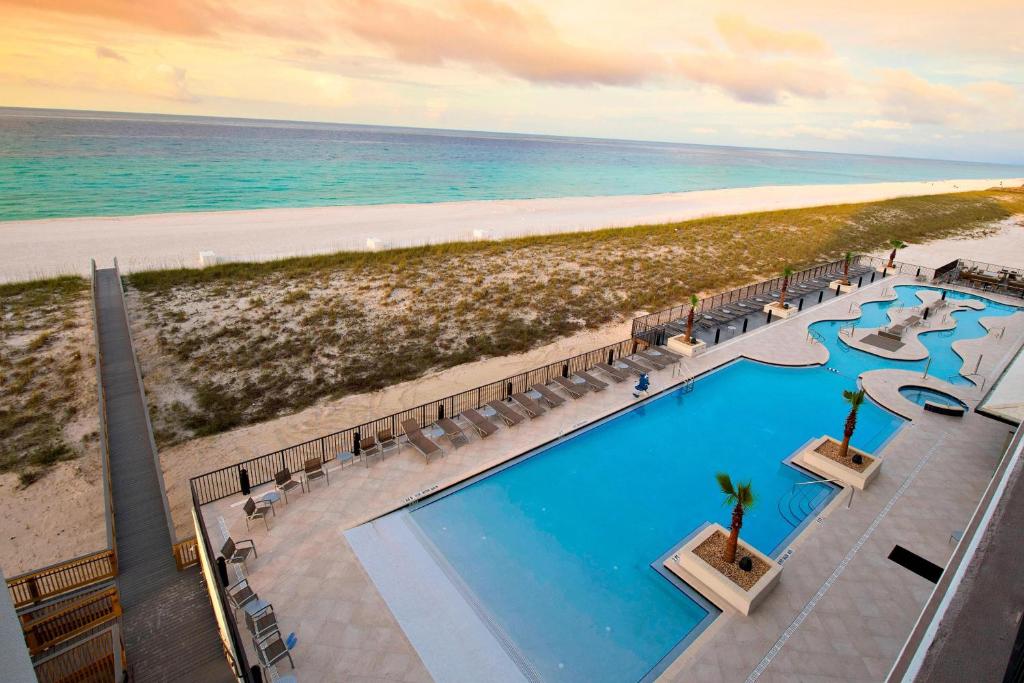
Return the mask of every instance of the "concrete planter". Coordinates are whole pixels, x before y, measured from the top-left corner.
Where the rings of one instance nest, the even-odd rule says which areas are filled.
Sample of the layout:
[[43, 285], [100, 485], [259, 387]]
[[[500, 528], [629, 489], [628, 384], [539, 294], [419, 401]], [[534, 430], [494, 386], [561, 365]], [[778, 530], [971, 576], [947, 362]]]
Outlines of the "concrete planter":
[[842, 443], [825, 435], [814, 441], [794, 458], [793, 462], [825, 478], [836, 480], [863, 491], [878, 474], [882, 464], [881, 460], [850, 446], [852, 452], [860, 453], [868, 464], [866, 468], [860, 472], [817, 452], [817, 448], [828, 440], [836, 444]]
[[777, 301], [764, 305], [763, 310], [766, 313], [771, 312], [774, 319], [775, 318], [785, 319], [797, 314], [798, 312], [798, 307], [790, 304], [785, 307], [780, 306]]
[[778, 583], [783, 567], [764, 554], [739, 540], [738, 555], [756, 556], [771, 566], [768, 570], [748, 591], [744, 589], [693, 552], [696, 548], [717, 531], [728, 535], [729, 531], [718, 524], [710, 524], [688, 541], [663, 563], [666, 568], [688, 584], [717, 606], [724, 610], [733, 609], [744, 615], [749, 615], [764, 599]]
[[685, 333], [668, 338], [666, 344], [669, 349], [677, 352], [689, 357], [695, 357], [703, 353], [707, 347], [705, 342], [699, 340], [694, 343], [687, 342]]
[[845, 293], [853, 291], [857, 289], [858, 285], [852, 282], [847, 285], [842, 283], [842, 278], [831, 281], [829, 285], [829, 289], [834, 292], [838, 286], [841, 293]]

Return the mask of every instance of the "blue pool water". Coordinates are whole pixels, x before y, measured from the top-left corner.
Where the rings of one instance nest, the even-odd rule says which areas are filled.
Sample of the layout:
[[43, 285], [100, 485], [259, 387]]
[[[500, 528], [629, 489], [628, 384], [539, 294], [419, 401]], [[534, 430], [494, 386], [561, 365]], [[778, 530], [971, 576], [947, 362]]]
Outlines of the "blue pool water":
[[922, 406], [929, 401], [933, 403], [946, 406], [968, 408], [965, 404], [959, 400], [947, 394], [923, 387], [918, 387], [910, 386], [900, 388], [899, 393], [910, 401]]
[[1021, 166], [762, 149], [356, 125], [93, 112], [0, 108], [0, 221], [54, 217], [317, 206], [658, 193], [771, 185], [833, 184], [962, 178], [1012, 178], [1024, 175]]
[[[965, 310], [952, 314], [957, 323], [954, 329], [920, 334], [918, 338], [928, 351], [930, 360], [910, 361], [891, 360], [856, 350], [847, 345], [838, 334], [840, 328], [850, 321], [823, 321], [810, 326], [823, 336], [830, 355], [827, 366], [850, 378], [855, 378], [865, 371], [889, 368], [923, 371], [927, 363], [929, 375], [952, 384], [969, 385], [974, 383], [960, 374], [964, 359], [952, 349], [952, 341], [978, 338], [988, 333], [980, 323], [980, 318], [1006, 316], [1017, 312], [1018, 308], [973, 295], [949, 290], [947, 299], [972, 299], [986, 305], [982, 310]], [[857, 327], [872, 328], [890, 324], [886, 312], [889, 308], [919, 306], [922, 302], [916, 292], [935, 288], [908, 285], [895, 287], [897, 299], [893, 301], [869, 303], [862, 307], [862, 315], [856, 322]]]
[[[687, 638], [693, 636], [716, 610], [679, 588], [651, 566], [707, 521], [729, 525], [730, 508], [723, 506], [713, 475], [724, 470], [736, 480], [752, 480], [758, 501], [745, 517], [742, 538], [770, 555], [780, 552], [797, 527], [829, 500], [835, 490], [823, 484], [796, 487], [813, 479], [782, 461], [813, 437], [841, 431], [848, 409], [841, 392], [855, 387], [859, 372], [895, 364], [855, 350], [840, 351], [836, 328], [830, 328], [829, 347], [838, 373], [824, 367], [786, 368], [739, 360], [699, 379], [691, 393], [674, 390], [411, 510], [412, 517], [490, 617], [498, 623], [545, 681], [637, 681], [658, 670], [659, 664]], [[904, 422], [870, 401], [862, 407], [852, 445], [875, 452]], [[967, 316], [952, 336], [936, 336], [932, 352], [976, 331]], [[915, 288], [898, 290], [902, 301], [917, 302]], [[865, 321], [879, 312], [866, 305]]]

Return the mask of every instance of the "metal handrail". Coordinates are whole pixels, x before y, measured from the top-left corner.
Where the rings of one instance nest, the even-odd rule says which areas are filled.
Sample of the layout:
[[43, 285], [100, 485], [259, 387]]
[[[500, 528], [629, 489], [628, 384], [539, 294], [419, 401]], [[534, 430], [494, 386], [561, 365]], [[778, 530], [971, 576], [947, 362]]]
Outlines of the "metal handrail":
[[851, 508], [855, 491], [855, 487], [850, 485], [846, 482], [835, 479], [818, 479], [806, 482], [795, 482], [792, 489], [794, 492], [797, 486], [805, 486], [815, 484], [831, 483], [839, 485], [850, 490], [850, 496], [848, 502], [847, 509]]

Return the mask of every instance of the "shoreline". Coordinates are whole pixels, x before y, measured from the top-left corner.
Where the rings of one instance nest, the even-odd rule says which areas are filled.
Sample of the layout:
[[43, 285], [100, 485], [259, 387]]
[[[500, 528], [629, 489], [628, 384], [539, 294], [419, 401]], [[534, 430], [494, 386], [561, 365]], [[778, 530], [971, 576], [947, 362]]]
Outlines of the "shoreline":
[[503, 239], [526, 236], [675, 222], [714, 216], [883, 200], [892, 198], [982, 190], [1001, 185], [1010, 186], [1024, 184], [1024, 178], [999, 178], [827, 185], [766, 186], [647, 195], [621, 195], [541, 199], [483, 200], [413, 204], [358, 205], [136, 215], [132, 216], [63, 218], [0, 222], [0, 249], [6, 256], [0, 268], [0, 282], [88, 272], [90, 257], [103, 267], [117, 257], [123, 272], [176, 267], [199, 267], [199, 251], [212, 251], [220, 261], [264, 261], [297, 256], [367, 249], [368, 240], [376, 240], [379, 249], [478, 239]]

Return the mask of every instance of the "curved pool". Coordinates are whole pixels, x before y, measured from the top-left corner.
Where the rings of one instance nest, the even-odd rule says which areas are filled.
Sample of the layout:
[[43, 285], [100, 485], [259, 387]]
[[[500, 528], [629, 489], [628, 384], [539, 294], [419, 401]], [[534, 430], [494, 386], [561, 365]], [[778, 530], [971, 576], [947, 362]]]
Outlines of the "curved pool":
[[954, 408], [963, 408], [965, 411], [970, 409], [967, 405], [955, 397], [945, 393], [925, 387], [913, 386], [906, 386], [899, 389], [899, 393], [905, 398], [917, 404], [922, 406], [927, 402]]

